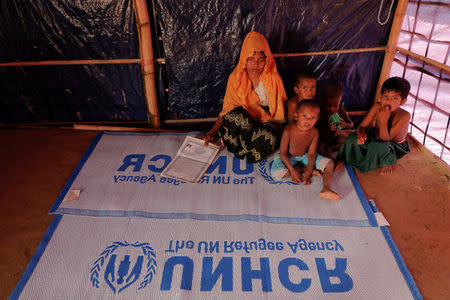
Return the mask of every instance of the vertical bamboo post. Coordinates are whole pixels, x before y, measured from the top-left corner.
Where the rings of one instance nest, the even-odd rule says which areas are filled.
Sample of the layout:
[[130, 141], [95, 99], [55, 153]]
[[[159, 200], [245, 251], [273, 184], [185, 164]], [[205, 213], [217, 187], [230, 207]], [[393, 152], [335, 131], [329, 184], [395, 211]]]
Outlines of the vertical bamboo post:
[[154, 62], [152, 43], [150, 23], [147, 7], [146, 0], [135, 0], [133, 1], [136, 17], [136, 21], [138, 29], [141, 59], [141, 68], [143, 76], [145, 98], [147, 103], [149, 120], [153, 128], [160, 128], [160, 118], [157, 99], [155, 79]]
[[392, 25], [388, 41], [385, 52], [385, 55], [377, 86], [374, 102], [378, 101], [382, 84], [389, 76], [390, 71], [392, 66], [396, 51], [401, 28], [406, 11], [408, 0], [399, 0], [397, 6]]

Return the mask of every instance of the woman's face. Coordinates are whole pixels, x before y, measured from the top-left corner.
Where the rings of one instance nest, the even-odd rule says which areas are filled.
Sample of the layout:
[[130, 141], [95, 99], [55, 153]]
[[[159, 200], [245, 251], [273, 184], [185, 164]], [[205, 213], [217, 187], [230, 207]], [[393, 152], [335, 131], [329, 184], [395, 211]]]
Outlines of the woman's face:
[[246, 62], [246, 66], [247, 72], [256, 72], [260, 74], [263, 72], [266, 62], [266, 57], [263, 52], [255, 52], [253, 55], [248, 58]]

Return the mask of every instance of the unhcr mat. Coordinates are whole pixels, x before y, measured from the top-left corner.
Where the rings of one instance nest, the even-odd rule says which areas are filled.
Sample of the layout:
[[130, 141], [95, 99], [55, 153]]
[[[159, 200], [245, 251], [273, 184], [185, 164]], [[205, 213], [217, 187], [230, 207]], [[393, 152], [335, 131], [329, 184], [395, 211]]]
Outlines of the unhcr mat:
[[[277, 182], [269, 176], [270, 159], [255, 165], [234, 159], [226, 152], [222, 152], [200, 182], [193, 184], [174, 181], [158, 175], [175, 154], [185, 136], [174, 134], [160, 134], [154, 135], [105, 133], [98, 135], [51, 210], [56, 215], [35, 254], [9, 299], [290, 299], [295, 298], [352, 299], [422, 299], [420, 294], [401, 257], [386, 227], [378, 227], [373, 208], [365, 198], [351, 169], [343, 169], [335, 175], [334, 188], [341, 194], [342, 200], [337, 203], [317, 197], [322, 180], [316, 178], [311, 186], [295, 185], [287, 181]], [[79, 196], [71, 199], [66, 195], [79, 190]]]
[[26, 271], [13, 293], [10, 299], [295, 299], [421, 299], [420, 295], [385, 227], [367, 227], [318, 226], [258, 223], [254, 222], [223, 222], [188, 220], [164, 220], [137, 218], [88, 217], [67, 215], [56, 215], [48, 231]]
[[[199, 183], [187, 183], [159, 176], [161, 172], [176, 154], [185, 137], [180, 134], [142, 134], [104, 133], [98, 135], [51, 211], [53, 213], [89, 216], [130, 217], [140, 217], [166, 219], [187, 219], [233, 221], [260, 221], [269, 223], [286, 224], [361, 226], [371, 226], [375, 223], [370, 209], [358, 184], [351, 168], [339, 170], [334, 176], [332, 188], [340, 194], [341, 199], [338, 203], [317, 197], [322, 187], [322, 179], [314, 176], [312, 185], [307, 186], [294, 184], [289, 181], [276, 181], [270, 175], [271, 159], [254, 164], [236, 158], [226, 150], [222, 151]], [[81, 191], [77, 201], [66, 201], [64, 197], [69, 190]]]

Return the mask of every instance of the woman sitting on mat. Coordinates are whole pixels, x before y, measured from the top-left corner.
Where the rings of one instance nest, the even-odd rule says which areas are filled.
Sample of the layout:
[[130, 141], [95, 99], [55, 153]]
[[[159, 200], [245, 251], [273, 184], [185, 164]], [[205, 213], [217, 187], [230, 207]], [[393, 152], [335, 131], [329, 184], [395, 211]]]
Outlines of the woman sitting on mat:
[[285, 107], [286, 95], [282, 80], [278, 73], [274, 59], [264, 36], [256, 32], [250, 32], [246, 37], [243, 43], [238, 64], [229, 77], [222, 110], [213, 126], [204, 138], [206, 144], [214, 140], [214, 136], [218, 132], [227, 149], [237, 157], [243, 159], [247, 157], [247, 161], [253, 163], [263, 159], [274, 152], [278, 144], [281, 132], [281, 126], [285, 120]]

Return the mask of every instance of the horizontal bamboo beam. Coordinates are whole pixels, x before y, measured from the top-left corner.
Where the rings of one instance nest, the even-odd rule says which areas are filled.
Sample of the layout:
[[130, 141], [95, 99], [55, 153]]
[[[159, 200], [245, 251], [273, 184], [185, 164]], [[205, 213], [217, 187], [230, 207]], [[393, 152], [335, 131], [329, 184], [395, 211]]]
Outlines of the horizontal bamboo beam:
[[[143, 61], [138, 58], [132, 59], [100, 59], [78, 60], [58, 60], [36, 61], [5, 62], [0, 62], [0, 67], [10, 67], [33, 66], [61, 65], [78, 65], [101, 64], [139, 64]], [[274, 57], [295, 57], [304, 56], [327, 55], [333, 54], [354, 53], [358, 53], [378, 51], [385, 51], [386, 47], [381, 47], [366, 48], [348, 49], [338, 50], [324, 51], [312, 52], [296, 53], [283, 53], [273, 54]], [[153, 61], [155, 63], [166, 64], [165, 58], [154, 58]]]
[[175, 132], [186, 133], [190, 131], [182, 130], [177, 130], [161, 129], [145, 128], [129, 127], [111, 126], [89, 125], [78, 124], [74, 124], [72, 129], [79, 130], [86, 130], [107, 131], [129, 132]]
[[[12, 67], [33, 66], [37, 66], [60, 65], [78, 65], [101, 64], [140, 64], [142, 59], [91, 59], [89, 60], [59, 60], [37, 61], [31, 61], [9, 62], [0, 62], [0, 67]], [[165, 59], [158, 58], [153, 61], [160, 63], [165, 64]]]
[[0, 123], [0, 127], [25, 127], [29, 126], [38, 127], [45, 127], [66, 126], [73, 127], [73, 124], [92, 125], [116, 126], [121, 126], [126, 125], [131, 126], [148, 125], [148, 122], [144, 121], [97, 121], [93, 122], [43, 122], [21, 123]]
[[217, 118], [216, 117], [213, 117], [209, 118], [201, 118], [185, 119], [167, 120], [162, 121], [166, 124], [179, 124], [194, 123], [213, 122], [215, 122]]
[[437, 62], [437, 61], [423, 56], [412, 52], [400, 47], [397, 47], [397, 51], [405, 55], [408, 55], [417, 59], [425, 62], [429, 64], [439, 68], [448, 72], [450, 72], [450, 66], [448, 66], [442, 63]]
[[432, 136], [428, 134], [424, 133], [426, 132], [420, 128], [416, 125], [410, 122], [410, 124], [418, 130], [423, 134], [427, 136], [426, 137], [430, 138], [437, 143], [443, 147], [450, 151], [450, 148]]
[[381, 47], [364, 48], [348, 49], [337, 50], [323, 51], [312, 52], [296, 53], [272, 53], [273, 57], [292, 57], [305, 56], [326, 55], [334, 54], [355, 53], [371, 52], [376, 51], [385, 51], [387, 47], [383, 46], [379, 46]]
[[410, 92], [409, 95], [415, 99], [416, 99], [420, 102], [428, 106], [434, 110], [439, 112], [447, 116], [450, 116], [450, 113], [440, 108], [434, 104], [422, 98], [417, 96]]

